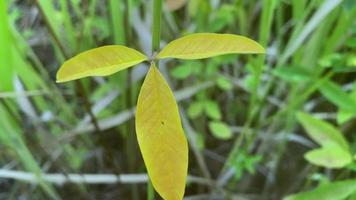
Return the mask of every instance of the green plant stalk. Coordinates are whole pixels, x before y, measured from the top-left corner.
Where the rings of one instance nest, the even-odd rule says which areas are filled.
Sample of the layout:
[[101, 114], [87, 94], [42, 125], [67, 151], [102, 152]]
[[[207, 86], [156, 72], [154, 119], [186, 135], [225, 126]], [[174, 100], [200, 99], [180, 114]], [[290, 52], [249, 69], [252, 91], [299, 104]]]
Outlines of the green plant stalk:
[[[274, 0], [265, 0], [263, 5], [263, 9], [262, 13], [260, 26], [259, 41], [262, 46], [267, 47], [269, 38], [270, 36], [270, 31], [272, 24], [273, 17], [275, 8], [276, 8], [275, 4], [276, 4]], [[255, 105], [257, 105], [257, 101], [259, 100], [258, 93], [258, 89], [260, 85], [260, 82], [261, 78], [264, 68], [264, 64], [265, 56], [260, 56], [257, 60], [255, 65], [254, 78], [252, 93], [252, 95], [249, 107], [249, 117], [251, 121], [252, 121], [256, 114], [256, 109]]]
[[356, 12], [349, 13], [344, 11], [345, 10], [341, 10], [341, 12], [338, 17], [338, 19], [331, 35], [328, 37], [326, 42], [325, 43], [325, 48], [323, 49], [323, 53], [324, 55], [332, 53], [335, 49], [336, 50], [340, 42], [340, 39], [344, 39], [346, 36], [347, 29], [352, 26], [352, 22], [353, 22], [356, 16]]
[[[277, 118], [281, 116], [286, 112], [289, 111], [297, 106], [311, 94], [316, 90], [320, 82], [319, 80], [316, 85], [315, 84], [305, 92], [298, 98], [290, 104], [285, 108], [281, 110], [277, 113], [271, 117], [264, 121], [265, 122], [271, 123], [271, 120]], [[255, 105], [253, 110], [251, 106], [252, 117], [249, 117], [247, 121], [244, 126], [244, 129], [241, 134], [240, 137], [245, 137], [246, 133], [248, 133], [244, 130], [249, 130], [249, 125], [253, 119], [254, 117], [262, 107], [263, 103], [264, 103], [269, 92], [275, 80], [273, 78], [268, 81], [265, 92], [262, 98], [262, 101], [258, 102], [257, 106], [256, 107]], [[228, 157], [232, 159], [234, 157], [233, 155], [237, 153], [239, 149], [237, 145], [241, 145], [243, 140], [239, 138], [236, 139], [233, 149]], [[299, 23], [297, 27], [295, 28], [294, 32], [297, 36], [296, 32], [300, 32], [303, 30], [301, 30], [303, 23]], [[287, 60], [285, 59], [277, 64], [277, 67], [281, 67]], [[309, 13], [313, 7], [314, 4], [310, 4], [307, 9], [306, 8], [308, 14]], [[328, 73], [325, 77], [331, 77], [333, 73]], [[225, 166], [229, 164], [229, 162], [226, 162]], [[291, 38], [295, 39], [296, 36]], [[246, 125], [248, 127], [245, 129]], [[303, 17], [305, 18], [306, 14]], [[262, 124], [266, 124], [268, 123], [264, 123]], [[225, 169], [226, 167], [222, 168]], [[289, 43], [291, 42], [290, 40]], [[324, 78], [322, 79], [325, 80]]]
[[[136, 152], [135, 138], [134, 129], [134, 123], [133, 119], [132, 119], [127, 122], [126, 127], [127, 136], [126, 145], [126, 150], [128, 153], [128, 155], [137, 155]], [[132, 90], [133, 85], [131, 84], [133, 83], [131, 77], [131, 70], [130, 68], [126, 74], [127, 78], [127, 86], [126, 101], [126, 105], [128, 108], [132, 107], [133, 102], [132, 104], [133, 99]], [[128, 156], [128, 164], [129, 172], [132, 173], [135, 171], [135, 157], [133, 156]], [[132, 199], [136, 200], [140, 199], [138, 193], [139, 195], [139, 191], [137, 185], [132, 185], [131, 187], [131, 191]]]
[[[131, 42], [132, 36], [131, 24], [132, 8], [133, 10], [132, 4], [132, 0], [127, 0], [124, 2], [126, 7], [125, 20], [119, 21], [121, 27], [120, 26], [123, 41], [122, 45]], [[124, 128], [126, 132], [126, 150], [129, 155], [137, 155], [136, 142], [134, 131], [135, 127], [133, 118], [126, 123]], [[126, 77], [125, 81], [127, 87], [122, 87], [126, 89], [126, 93], [123, 97], [125, 102], [125, 106], [129, 108], [133, 106], [135, 102], [133, 88], [133, 82], [131, 76], [132, 72], [132, 68], [130, 68], [122, 75]], [[130, 173], [132, 173], [136, 171], [135, 164], [136, 166], [135, 160], [135, 156], [129, 156], [128, 159], [127, 166]], [[139, 189], [137, 185], [131, 185], [130, 188], [131, 195], [131, 199], [136, 200], [140, 199], [139, 193]], [[124, 31], [122, 27], [127, 27]], [[124, 11], [120, 11], [119, 10], [120, 14]]]
[[[324, 81], [327, 80], [335, 74], [331, 71], [324, 76], [314, 83], [306, 90], [294, 100], [286, 107], [283, 108], [273, 115], [265, 120], [263, 124], [259, 124], [260, 127], [265, 126], [268, 124], [272, 124], [280, 119], [280, 117], [284, 117], [283, 113], [284, 114], [285, 114], [294, 109], [296, 109], [312, 94], [313, 94]], [[249, 126], [250, 128], [251, 121], [247, 121], [245, 124], [241, 133], [242, 136], [238, 137], [233, 146], [233, 150], [230, 153], [226, 163], [221, 171], [220, 176], [223, 175], [224, 171], [229, 167], [233, 158], [232, 156], [237, 154], [239, 151], [244, 138], [249, 131], [250, 131]], [[244, 147], [245, 150], [248, 150], [257, 136], [258, 135], [256, 131], [255, 131], [251, 137], [249, 137], [247, 143]], [[279, 154], [283, 153], [283, 148], [282, 148], [280, 149], [279, 150]], [[286, 128], [290, 131], [290, 124], [288, 124]], [[285, 147], [287, 141], [284, 141], [282, 147]], [[282, 155], [279, 155], [276, 157], [280, 160], [281, 156]], [[291, 117], [293, 116], [289, 116], [287, 117]]]
[[242, 35], [246, 35], [247, 33], [247, 28], [246, 19], [247, 19], [245, 10], [243, 6], [243, 2], [241, 1], [236, 1], [235, 4], [237, 9], [238, 25], [239, 28]]
[[0, 91], [5, 91], [12, 90], [13, 65], [12, 64], [12, 47], [10, 37], [10, 33], [8, 21], [7, 9], [7, 5], [6, 1], [1, 1], [0, 4], [0, 41], [1, 45], [0, 52], [1, 57], [0, 62], [0, 70], [1, 78]]
[[71, 6], [73, 9], [75, 15], [78, 16], [79, 20], [83, 22], [85, 19], [85, 15], [84, 17], [83, 10], [81, 8], [81, 1], [70, 1], [68, 2], [72, 5]]
[[125, 33], [123, 28], [124, 26], [123, 11], [121, 2], [116, 0], [110, 0], [109, 3], [110, 4], [111, 18], [112, 23], [114, 40], [115, 44], [125, 44]]
[[[336, 21], [335, 16], [331, 15], [329, 18], [320, 25], [309, 40], [307, 44], [305, 44], [306, 48], [311, 52], [304, 56], [305, 52], [301, 51], [297, 53], [301, 55], [300, 57], [296, 56], [293, 57], [293, 61], [296, 65], [302, 62], [302, 66], [316, 66], [316, 58], [320, 57], [320, 47], [323, 42], [326, 38], [325, 33], [329, 32], [332, 22]], [[287, 123], [284, 123], [283, 128], [284, 132], [282, 134], [285, 136], [282, 138], [286, 138], [287, 134], [291, 132], [295, 124], [295, 112], [307, 99], [315, 90], [315, 86], [313, 84], [310, 88], [313, 90], [308, 90], [307, 88], [305, 95], [307, 96], [301, 95], [304, 97], [299, 100], [298, 85], [291, 84], [290, 94], [288, 98], [288, 106], [293, 105], [282, 115], [283, 119], [287, 119]], [[279, 165], [282, 161], [283, 155], [287, 147], [288, 140], [284, 140], [277, 145], [277, 151], [276, 156], [273, 163], [272, 174], [276, 174]], [[332, 76], [332, 72], [327, 75], [327, 79], [318, 77], [320, 72], [320, 67], [315, 67], [314, 74], [316, 74], [314, 79], [323, 80], [327, 80], [329, 76]], [[268, 192], [269, 186], [265, 184], [265, 192]], [[303, 10], [303, 7], [298, 9]], [[315, 83], [319, 86], [321, 84]], [[274, 123], [278, 122], [276, 119]], [[302, 60], [301, 62], [301, 58], [305, 58]], [[276, 94], [279, 96], [281, 94]], [[282, 118], [277, 118], [278, 119]]]
[[152, 184], [151, 181], [148, 181], [147, 184], [147, 200], [154, 200], [154, 196], [155, 192], [154, 194], [154, 189]]
[[[129, 24], [126, 26], [127, 18], [129, 18], [129, 14], [123, 13], [129, 9], [125, 9], [125, 3], [121, 1], [113, 0], [109, 0], [109, 4], [111, 15], [111, 20], [112, 32], [114, 44], [121, 45], [125, 45], [127, 40], [128, 34], [126, 34], [128, 28], [123, 27], [130, 27]], [[126, 101], [130, 98], [127, 98], [130, 89], [129, 87], [130, 83], [128, 79], [131, 67], [129, 69], [108, 77], [110, 84], [116, 84], [116, 82], [123, 83], [118, 85], [119, 90], [122, 94], [121, 98], [123, 99], [119, 101], [119, 108], [125, 109], [131, 103]], [[129, 126], [131, 123], [129, 122], [118, 129], [123, 133], [127, 132], [126, 137], [131, 131]], [[129, 157], [128, 162], [130, 161], [131, 157]], [[125, 150], [129, 150], [128, 148]]]
[[[45, 13], [39, 0], [36, 0], [35, 3], [40, 12], [43, 17], [49, 31], [56, 45], [59, 47], [60, 51], [65, 58], [69, 60], [69, 56], [67, 55], [64, 47], [59, 39], [59, 37], [56, 33], [54, 28], [47, 17], [46, 13]], [[92, 123], [94, 126], [97, 132], [100, 132], [100, 129], [96, 118], [91, 109], [91, 105], [90, 104], [87, 96], [84, 89], [82, 88], [84, 88], [81, 82], [80, 81], [76, 81], [76, 83], [75, 83], [77, 88], [82, 89], [80, 92], [83, 98], [85, 106], [86, 111], [87, 111], [91, 118]]]
[[[315, 82], [309, 87], [300, 95], [296, 98], [289, 104], [270, 117], [265, 120], [264, 123], [260, 124], [260, 126], [264, 126], [268, 124], [272, 124], [274, 120], [276, 120], [283, 116], [283, 114], [287, 113], [292, 110], [295, 109], [312, 94], [313, 94], [324, 81], [327, 80], [334, 75], [334, 71], [329, 71], [326, 75], [319, 79]], [[242, 131], [240, 136], [236, 139], [234, 143], [233, 148], [229, 153], [227, 161], [221, 171], [220, 175], [224, 174], [223, 173], [229, 166], [230, 165], [234, 155], [238, 153], [240, 149], [238, 148], [242, 145], [243, 140], [249, 132], [251, 123], [252, 123], [251, 118], [249, 118], [245, 124]], [[248, 150], [253, 143], [252, 142], [258, 134], [254, 133], [248, 140], [245, 149], [247, 149]]]
[[[12, 149], [16, 152], [17, 156], [25, 169], [34, 173], [41, 187], [46, 193], [48, 195], [53, 199], [61, 199], [55, 190], [52, 185], [46, 182], [40, 177], [41, 169], [32, 155], [30, 151], [26, 145], [20, 133], [19, 127], [14, 123], [13, 119], [3, 108], [0, 103], [0, 111], [1, 115], [0, 116], [2, 120], [0, 122], [0, 142]], [[2, 134], [6, 132], [8, 134]]]
[[[291, 85], [290, 94], [288, 98], [288, 102], [287, 106], [281, 109], [274, 115], [270, 118], [267, 119], [268, 123], [262, 122], [265, 124], [276, 124], [282, 119], [288, 119], [283, 128], [284, 134], [292, 132], [293, 127], [295, 123], [294, 114], [297, 109], [305, 102], [310, 95], [314, 93], [323, 82], [328, 79], [333, 75], [332, 70], [323, 77], [319, 77], [319, 75], [323, 70], [320, 66], [316, 66], [316, 60], [323, 54], [318, 51], [318, 49], [322, 49], [319, 44], [323, 44], [321, 41], [327, 40], [325, 35], [333, 24], [333, 22], [338, 20], [332, 14], [326, 21], [321, 24], [305, 46], [310, 51], [315, 53], [312, 54], [308, 53], [309, 58], [304, 60], [303, 66], [315, 66], [314, 75], [313, 80], [318, 79], [315, 83], [311, 82], [309, 87], [305, 91], [301, 96], [298, 92], [298, 85]], [[279, 164], [285, 151], [287, 147], [288, 141], [284, 140], [278, 144], [276, 156], [273, 163], [272, 174], [275, 174]], [[294, 65], [295, 65], [301, 62], [300, 59], [305, 57], [302, 50], [297, 53], [302, 55], [298, 57], [294, 56], [293, 59]], [[253, 135], [252, 140], [248, 142], [247, 146], [249, 147], [255, 138], [257, 136]], [[264, 191], [268, 192], [267, 184]], [[266, 131], [271, 134], [272, 131]], [[276, 94], [279, 96], [281, 94]], [[328, 42], [324, 43], [328, 44]]]
[[[258, 90], [260, 83], [262, 73], [264, 69], [264, 60], [265, 56], [257, 59], [257, 61], [254, 67], [256, 68], [254, 72], [254, 79], [251, 100], [249, 106], [248, 118], [243, 127], [243, 130], [240, 135], [235, 141], [233, 147], [228, 156], [228, 159], [223, 168], [223, 171], [227, 169], [227, 168], [235, 157], [238, 152], [239, 148], [250, 129], [252, 123], [258, 112], [257, 104], [258, 98]], [[260, 30], [260, 44], [263, 46], [267, 46], [268, 41], [270, 34], [269, 34], [272, 23], [273, 16], [274, 12], [273, 12], [276, 7], [274, 0], [266, 0], [264, 2], [263, 11], [261, 19]]]
[[[127, 41], [131, 41], [132, 35], [132, 30], [133, 29], [129, 28], [130, 26], [131, 28], [131, 20], [133, 5], [133, 0], [126, 0], [126, 21], [125, 21], [127, 29], [126, 27], [125, 31], [126, 29], [126, 37]], [[131, 69], [130, 67], [129, 71]]]
[[76, 43], [75, 33], [69, 10], [68, 9], [67, 0], [61, 0], [60, 2], [61, 12], [63, 16], [63, 23], [69, 45], [72, 52], [76, 52], [77, 42]]
[[[47, 96], [53, 100], [51, 101], [56, 103], [53, 105], [61, 105], [62, 114], [67, 115], [65, 119], [75, 123], [76, 120], [66, 105], [64, 100], [58, 89], [55, 85], [50, 79], [48, 74], [32, 50], [27, 43], [18, 32], [14, 26], [13, 21], [9, 21], [10, 37], [9, 42], [11, 42], [12, 47], [13, 51], [9, 51], [14, 59], [14, 66], [17, 66], [16, 71], [19, 77], [23, 83], [25, 88], [29, 90], [36, 89], [39, 87], [50, 94]], [[9, 101], [2, 99], [0, 99], [0, 103], [4, 100], [4, 107], [8, 112], [9, 114], [19, 127], [22, 124], [20, 119], [17, 114], [17, 105], [9, 106], [5, 103], [12, 103], [9, 99]], [[50, 107], [42, 97], [36, 97], [34, 98], [29, 98], [29, 101], [37, 108], [38, 112], [42, 112], [49, 109], [53, 106], [51, 104]], [[47, 135], [42, 128], [41, 124], [35, 125], [37, 134], [34, 136], [38, 137], [39, 144], [43, 145], [46, 139], [53, 140], [56, 131], [52, 131], [52, 135]], [[68, 145], [63, 148], [67, 155], [74, 155], [67, 152], [71, 150], [71, 146]], [[59, 130], [58, 124], [50, 124], [51, 130]], [[35, 67], [32, 70], [32, 66], [28, 63], [26, 59], [28, 56], [33, 62]], [[43, 81], [41, 77], [37, 75], [36, 70], [48, 81], [49, 84], [47, 84]], [[43, 140], [43, 136], [47, 138]], [[25, 147], [27, 148], [26, 144], [24, 143]], [[43, 149], [48, 150], [47, 147]], [[12, 41], [18, 41], [15, 43]], [[57, 144], [56, 147], [60, 147]], [[50, 153], [47, 150], [46, 153]], [[30, 158], [26, 160], [31, 160]]]
[[157, 51], [158, 51], [160, 47], [160, 43], [161, 21], [162, 0], [154, 0], [153, 5], [153, 19], [152, 38], [152, 43], [151, 50], [152, 54]]
[[82, 50], [87, 50], [87, 49], [92, 47], [95, 46], [95, 40], [92, 33], [91, 32], [92, 27], [93, 27], [95, 15], [97, 0], [91, 0], [88, 9], [88, 14], [85, 18], [84, 22], [84, 26], [82, 30], [83, 31], [82, 33], [84, 37], [84, 42], [86, 42], [82, 44], [86, 44], [79, 49]]
[[[288, 44], [293, 43], [296, 38], [298, 35], [302, 30], [304, 23], [304, 22], [307, 18], [307, 17], [312, 11], [315, 5], [315, 1], [312, 1], [305, 10], [303, 18], [296, 26], [293, 31], [292, 35], [289, 40], [287, 44], [287, 48], [288, 46]], [[271, 91], [272, 88], [275, 83], [276, 79], [273, 75], [267, 82], [263, 93], [261, 99], [258, 103], [256, 112], [257, 111], [259, 111], [263, 106], [266, 102], [267, 97]], [[283, 60], [279, 59], [277, 65], [276, 63], [276, 68], [279, 68], [283, 66], [287, 61], [287, 59]]]
[[[151, 48], [152, 56], [159, 50], [160, 46], [160, 34], [161, 20], [162, 0], [154, 0], [153, 3], [153, 18], [152, 37], [152, 41]], [[148, 181], [147, 188], [147, 200], [150, 200], [154, 199], [155, 194], [154, 191], [151, 181]], [[157, 68], [158, 66], [158, 61], [156, 64]]]
[[[65, 100], [59, 90], [57, 86], [52, 82], [47, 70], [45, 68], [33, 50], [28, 44], [19, 32], [15, 28], [14, 26], [11, 26], [12, 31], [11, 36], [12, 36], [12, 40], [17, 41], [17, 42], [13, 44], [16, 51], [20, 53], [22, 58], [24, 58], [28, 57], [33, 63], [35, 70], [37, 70], [40, 74], [45, 80], [41, 85], [44, 89], [54, 95], [49, 95], [53, 102], [56, 102], [55, 105], [60, 105], [60, 108], [63, 114], [66, 115], [66, 120], [72, 123], [73, 123], [77, 120], [73, 114], [71, 110], [66, 104]], [[47, 83], [49, 84], [45, 84], [45, 82]]]

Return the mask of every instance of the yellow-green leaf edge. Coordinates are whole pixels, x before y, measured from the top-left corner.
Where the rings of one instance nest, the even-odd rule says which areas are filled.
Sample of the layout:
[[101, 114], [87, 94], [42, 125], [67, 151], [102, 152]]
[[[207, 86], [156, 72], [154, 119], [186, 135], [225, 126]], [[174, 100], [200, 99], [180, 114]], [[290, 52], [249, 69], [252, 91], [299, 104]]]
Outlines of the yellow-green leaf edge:
[[64, 82], [82, 78], [92, 76], [105, 76], [113, 74], [119, 71], [123, 70], [147, 60], [147, 57], [138, 51], [134, 49], [125, 46], [119, 45], [109, 45], [92, 49], [81, 53], [71, 58], [65, 62], [60, 68], [57, 73], [56, 82]]
[[189, 59], [199, 59], [211, 57], [220, 55], [229, 54], [264, 54], [265, 50], [260, 44], [253, 40], [249, 38], [243, 36], [232, 34], [206, 33], [197, 33], [185, 36], [172, 41], [161, 50], [156, 57], [158, 59], [170, 58]]

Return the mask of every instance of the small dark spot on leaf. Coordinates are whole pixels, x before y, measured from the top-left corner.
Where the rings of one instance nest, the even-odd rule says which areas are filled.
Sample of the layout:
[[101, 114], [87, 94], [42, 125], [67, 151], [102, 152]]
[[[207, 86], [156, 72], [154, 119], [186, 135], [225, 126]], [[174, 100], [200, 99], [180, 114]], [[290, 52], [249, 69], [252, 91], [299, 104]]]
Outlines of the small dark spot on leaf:
[[162, 120], [161, 123], [163, 126], [165, 124]]

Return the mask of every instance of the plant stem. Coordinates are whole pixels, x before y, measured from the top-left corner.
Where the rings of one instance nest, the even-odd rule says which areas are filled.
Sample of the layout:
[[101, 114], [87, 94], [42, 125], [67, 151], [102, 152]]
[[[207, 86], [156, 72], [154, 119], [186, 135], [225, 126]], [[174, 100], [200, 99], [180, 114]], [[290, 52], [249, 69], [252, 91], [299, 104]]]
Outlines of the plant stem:
[[83, 101], [85, 108], [89, 115], [92, 123], [94, 125], [95, 129], [99, 134], [100, 130], [98, 123], [94, 114], [91, 109], [91, 105], [89, 99], [87, 95], [84, 87], [81, 81], [80, 80], [76, 80], [75, 83], [76, 89], [77, 87], [77, 93], [78, 91], [79, 95], [83, 100]]
[[147, 185], [147, 200], [154, 200], [154, 189], [152, 184], [151, 181], [148, 180]]
[[[162, 4], [162, 0], [153, 0], [153, 17], [152, 36], [152, 40], [151, 49], [152, 57], [154, 57], [156, 51], [157, 52], [159, 50], [160, 46], [160, 38], [161, 16]], [[153, 200], [155, 195], [152, 183], [149, 181], [147, 185], [147, 200]], [[158, 63], [156, 63], [157, 68], [158, 67]]]
[[[244, 140], [249, 137], [248, 134], [251, 127], [256, 117], [259, 112], [259, 108], [257, 105], [262, 101], [258, 95], [258, 88], [260, 87], [261, 79], [262, 74], [264, 70], [264, 64], [265, 56], [263, 55], [256, 60], [255, 69], [253, 73], [253, 85], [252, 94], [248, 109], [248, 116], [246, 121], [243, 127], [244, 127], [239, 137], [237, 137], [234, 143], [233, 147], [228, 156], [228, 160], [223, 167], [224, 172], [236, 156]], [[260, 24], [260, 31], [259, 35], [260, 39], [260, 45], [267, 47], [270, 34], [269, 35], [269, 31], [271, 27], [274, 14], [275, 4], [270, 0], [265, 0], [263, 6], [263, 11]]]
[[160, 47], [160, 42], [161, 16], [162, 4], [162, 0], [154, 0], [153, 5], [153, 18], [152, 37], [152, 42], [151, 51], [153, 55], [154, 53], [154, 52], [158, 51]]
[[[43, 10], [40, 3], [36, 0], [35, 3], [40, 13], [44, 19], [45, 22], [50, 34], [58, 47], [59, 47], [60, 51], [64, 57], [65, 59], [69, 59], [69, 57], [66, 53], [64, 46], [63, 46], [53, 28], [50, 24], [48, 19]], [[75, 83], [77, 88], [79, 89], [79, 92], [83, 100], [84, 100], [85, 108], [91, 118], [91, 120], [97, 132], [100, 132], [100, 129], [98, 125], [97, 120], [91, 109], [90, 101], [89, 101], [83, 86], [81, 82], [80, 81], [76, 81]]]
[[[131, 23], [133, 6], [133, 1], [131, 0], [126, 0], [126, 21], [125, 19], [126, 27], [127, 27], [126, 30], [126, 41], [131, 41], [132, 35]], [[131, 69], [130, 67], [129, 69]]]
[[125, 44], [125, 33], [122, 27], [124, 27], [123, 11], [121, 2], [116, 0], [110, 0], [109, 2], [111, 14], [111, 18], [113, 30], [113, 36], [115, 44]]
[[[135, 166], [136, 166], [135, 159], [137, 158], [133, 155], [137, 155], [137, 148], [136, 150], [137, 145], [134, 131], [135, 127], [134, 124], [134, 120], [128, 120], [128, 121], [125, 127], [126, 129], [126, 151], [128, 154], [133, 156], [128, 156], [128, 169], [129, 173], [134, 173], [136, 170]], [[126, 28], [125, 31], [124, 44], [130, 43], [132, 40], [131, 20], [132, 14], [133, 5], [132, 0], [126, 0], [125, 3], [126, 8], [125, 13], [125, 19], [124, 23]], [[132, 68], [129, 68], [125, 74], [127, 78], [126, 81], [127, 86], [126, 93], [126, 97], [124, 97], [126, 101], [126, 105], [129, 109], [134, 103], [134, 93], [133, 87], [134, 87], [131, 74], [132, 74]], [[136, 200], [140, 199], [139, 190], [137, 185], [130, 186], [131, 195], [131, 199]]]

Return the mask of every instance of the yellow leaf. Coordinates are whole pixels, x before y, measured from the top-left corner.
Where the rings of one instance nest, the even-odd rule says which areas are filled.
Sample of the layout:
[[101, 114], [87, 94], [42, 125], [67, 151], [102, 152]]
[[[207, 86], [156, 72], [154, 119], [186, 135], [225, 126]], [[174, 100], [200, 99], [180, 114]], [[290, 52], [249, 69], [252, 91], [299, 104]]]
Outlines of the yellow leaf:
[[174, 96], [166, 81], [154, 64], [152, 64], [143, 84], [138, 99], [136, 117], [136, 127], [137, 137], [142, 155], [150, 178], [155, 189], [165, 200], [182, 200], [184, 193], [187, 173], [188, 161], [188, 144], [182, 127], [178, 109]]
[[122, 70], [139, 63], [147, 59], [146, 56], [135, 50], [124, 46], [118, 45], [109, 45], [89, 50], [79, 54], [72, 58], [68, 60], [62, 65], [57, 73], [57, 82], [63, 82], [77, 79], [90, 76], [107, 76]]
[[264, 48], [259, 44], [253, 40], [242, 36], [230, 34], [204, 33], [198, 33], [190, 35], [178, 39], [171, 42], [165, 47], [162, 50], [157, 56], [158, 59], [169, 58], [192, 59], [198, 59], [211, 57], [219, 55], [228, 54], [238, 53], [242, 54], [253, 53], [265, 53]]

